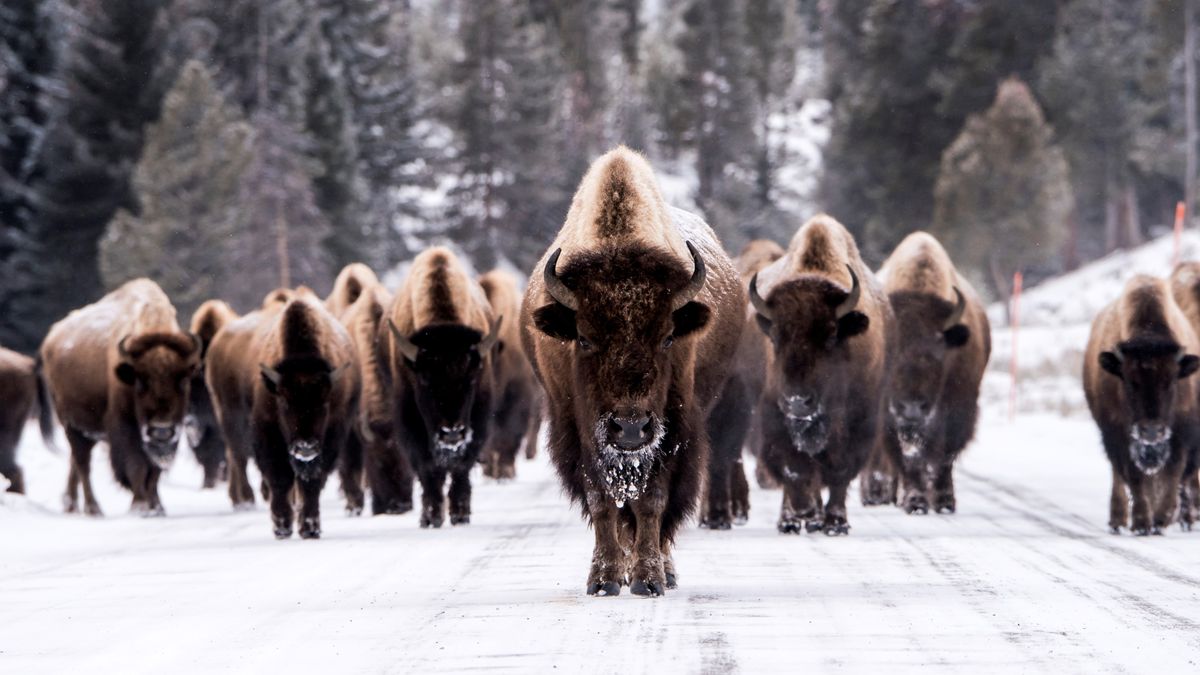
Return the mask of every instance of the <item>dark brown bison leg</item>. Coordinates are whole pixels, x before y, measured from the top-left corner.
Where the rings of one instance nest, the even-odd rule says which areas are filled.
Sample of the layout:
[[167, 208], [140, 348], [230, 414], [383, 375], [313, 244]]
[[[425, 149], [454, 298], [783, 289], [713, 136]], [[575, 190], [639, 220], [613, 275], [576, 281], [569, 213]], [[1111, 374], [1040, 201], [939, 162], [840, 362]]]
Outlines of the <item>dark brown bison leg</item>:
[[1152, 529], [1152, 534], [1162, 535], [1169, 526], [1178, 519], [1180, 503], [1180, 492], [1177, 486], [1181, 485], [1182, 475], [1182, 462], [1177, 461], [1174, 466], [1168, 465], [1156, 479], [1159, 489], [1150, 491], [1157, 494], [1157, 503], [1153, 504]]
[[451, 525], [467, 525], [470, 521], [472, 488], [469, 475], [470, 463], [463, 466], [456, 466], [452, 472], [449, 489], [449, 512]]
[[165, 516], [165, 510], [161, 502], [158, 490], [158, 484], [161, 477], [162, 471], [154, 465], [147, 465], [145, 489], [145, 493], [147, 497], [147, 511], [148, 515], [161, 516]]
[[352, 516], [362, 515], [365, 499], [363, 488], [364, 454], [364, 447], [357, 433], [350, 433], [342, 444], [342, 450], [339, 455], [338, 468], [339, 478], [342, 492], [346, 501], [346, 513]]
[[846, 498], [848, 487], [848, 480], [840, 480], [829, 485], [829, 497], [825, 508], [823, 530], [825, 534], [830, 536], [845, 535], [849, 533], [850, 527], [847, 520]]
[[90, 479], [90, 471], [92, 451], [95, 441], [87, 437], [77, 430], [67, 426], [66, 434], [71, 450], [71, 475], [68, 480], [68, 487], [64, 499], [65, 510], [72, 513], [77, 509], [75, 481], [82, 486], [84, 502], [84, 511], [87, 515], [98, 516], [103, 515], [94, 495]]
[[1132, 507], [1131, 530], [1136, 536], [1145, 536], [1150, 534], [1152, 529], [1151, 507], [1150, 500], [1149, 480], [1135, 469], [1130, 469], [1130, 475], [1129, 486], [1132, 497]]
[[286, 539], [291, 537], [293, 532], [293, 510], [291, 496], [292, 480], [287, 477], [273, 473], [269, 480], [270, 488], [269, 504], [271, 512], [274, 536], [278, 539]]
[[1200, 515], [1200, 473], [1192, 471], [1181, 480], [1181, 509], [1180, 520], [1181, 528], [1185, 531], [1191, 531]]
[[134, 450], [125, 459], [125, 470], [133, 495], [131, 506], [131, 511], [145, 517], [165, 516], [165, 511], [158, 500], [157, 491], [158, 474], [162, 473], [143, 456], [139, 457], [133, 453], [141, 450]]
[[1129, 497], [1127, 493], [1125, 482], [1114, 466], [1112, 473], [1112, 486], [1110, 500], [1110, 516], [1109, 523], [1110, 533], [1119, 534], [1121, 529], [1129, 525]]
[[524, 440], [524, 454], [527, 460], [532, 460], [537, 456], [538, 448], [539, 435], [544, 413], [543, 395], [538, 394], [533, 401]]
[[624, 557], [619, 542], [619, 514], [615, 504], [605, 496], [597, 492], [589, 492], [587, 496], [587, 506], [595, 538], [594, 551], [586, 589], [587, 595], [614, 596], [619, 595], [624, 575], [622, 570]]
[[731, 478], [731, 501], [735, 525], [744, 525], [748, 522], [750, 506], [749, 487], [742, 457], [739, 456], [733, 467]]
[[247, 435], [230, 419], [228, 413], [222, 420], [222, 434], [226, 442], [226, 464], [228, 468], [228, 490], [231, 502], [235, 510], [245, 510], [253, 508], [255, 500], [254, 492], [248, 481], [247, 470], [250, 449]]
[[78, 502], [79, 484], [78, 475], [73, 460], [69, 463], [68, 480], [66, 488], [62, 498], [65, 513], [74, 513], [78, 512]]
[[671, 590], [677, 589], [678, 584], [678, 579], [672, 553], [672, 545], [668, 542], [664, 541], [661, 547], [664, 571], [666, 582], [666, 589]]
[[636, 522], [633, 551], [633, 565], [630, 583], [630, 593], [641, 596], [660, 596], [665, 592], [667, 584], [661, 538], [663, 515], [667, 504], [666, 487], [667, 479], [661, 476], [652, 482], [647, 491], [640, 497], [631, 503]]
[[805, 531], [815, 531], [823, 528], [817, 468], [809, 457], [796, 456], [784, 467], [783, 496], [780, 519], [776, 527], [783, 534], [798, 534]]
[[707, 419], [707, 429], [711, 448], [708, 469], [706, 497], [700, 521], [701, 526], [709, 529], [724, 530], [730, 529], [733, 523], [732, 502], [732, 475], [735, 463], [740, 457], [750, 422], [751, 403], [745, 386], [740, 378], [733, 377], [726, 382], [719, 399]]
[[199, 444], [193, 449], [194, 455], [203, 468], [203, 476], [202, 489], [214, 489], [222, 476], [226, 472], [224, 442], [218, 429], [214, 426], [207, 426], [202, 429], [203, 436]]
[[367, 478], [371, 492], [372, 514], [402, 514], [412, 510], [414, 504], [412, 496], [414, 477], [412, 468], [407, 457], [388, 436], [375, 433], [366, 446]]
[[[886, 439], [875, 445], [870, 455], [869, 461], [859, 475], [862, 505], [867, 506], [890, 504], [896, 503], [897, 478]], [[889, 434], [893, 439], [895, 434]]]
[[922, 454], [909, 458], [903, 458], [900, 467], [900, 476], [903, 493], [900, 503], [906, 513], [922, 515], [927, 514], [930, 508], [928, 496], [928, 472], [926, 463]]
[[15, 459], [17, 447], [21, 433], [23, 420], [19, 420], [12, 428], [3, 430], [0, 434], [0, 473], [10, 482], [6, 492], [18, 494], [24, 494], [24, 487], [23, 474]]
[[953, 459], [948, 459], [938, 469], [933, 483], [934, 502], [933, 506], [936, 513], [943, 514], [952, 514], [956, 512], [956, 500], [953, 481]]
[[297, 479], [299, 498], [298, 528], [300, 537], [304, 539], [318, 539], [321, 533], [319, 505], [320, 496], [325, 480], [324, 474], [310, 479]]
[[430, 465], [421, 469], [419, 475], [422, 488], [422, 513], [419, 525], [423, 528], [439, 528], [443, 525], [445, 514], [444, 494], [446, 474], [446, 469]]

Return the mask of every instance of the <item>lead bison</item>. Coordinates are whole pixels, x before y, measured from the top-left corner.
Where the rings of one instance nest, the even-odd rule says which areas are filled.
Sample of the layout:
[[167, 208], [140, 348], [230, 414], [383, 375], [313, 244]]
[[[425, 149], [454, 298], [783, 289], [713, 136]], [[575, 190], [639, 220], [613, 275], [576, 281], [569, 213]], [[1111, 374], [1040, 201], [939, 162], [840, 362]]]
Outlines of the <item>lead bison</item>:
[[[937, 513], [952, 513], [957, 509], [952, 474], [954, 462], [975, 433], [980, 385], [991, 350], [990, 326], [984, 309], [971, 285], [958, 273], [940, 243], [931, 235], [920, 232], [909, 235], [885, 262], [879, 274], [894, 313], [896, 346], [887, 391], [888, 414], [883, 442], [887, 463], [897, 471], [903, 491], [900, 503], [907, 513], [927, 514], [931, 501]], [[877, 476], [865, 471], [862, 485], [865, 502], [882, 503], [895, 500], [894, 477]]]
[[[202, 487], [206, 489], [214, 488], [219, 480], [224, 480], [227, 475], [226, 449], [216, 418], [208, 388], [205, 382], [203, 369], [198, 369], [192, 380], [189, 405], [184, 427], [186, 439], [203, 471]], [[200, 305], [194, 313], [190, 325], [190, 331], [200, 339], [203, 359], [216, 335], [224, 325], [239, 318], [228, 304], [219, 300], [209, 300]]]
[[[847, 534], [846, 489], [880, 439], [883, 421], [883, 396], [890, 344], [891, 309], [879, 283], [862, 261], [852, 235], [835, 220], [822, 214], [805, 223], [794, 237], [785, 256], [763, 270], [750, 283], [750, 295], [760, 328], [771, 340], [766, 388], [760, 403], [763, 461], [774, 479], [784, 486], [778, 530], [784, 533], [823, 531], [827, 535]], [[829, 488], [828, 501], [822, 506], [821, 488]]]
[[[299, 291], [281, 308], [270, 307], [230, 323], [214, 342], [208, 366], [208, 379], [230, 452], [240, 454], [231, 460], [231, 494], [235, 473], [244, 481], [244, 454], [250, 449], [267, 486], [274, 534], [281, 540], [293, 535], [293, 489], [298, 497], [299, 513], [294, 515], [302, 538], [311, 539], [320, 537], [319, 495], [329, 474], [337, 467], [357, 413], [360, 388], [359, 371], [350, 337], [342, 326], [309, 291]], [[361, 482], [361, 475], [343, 479], [349, 510], [361, 512], [363, 494], [351, 490]], [[248, 485], [241, 485], [238, 492], [247, 491]]]
[[[1200, 336], [1200, 262], [1184, 262], [1176, 266], [1171, 275], [1170, 284], [1173, 297], [1199, 338]], [[1200, 445], [1192, 449], [1185, 466], [1181, 496], [1181, 523], [1184, 528], [1190, 530], [1196, 521], [1200, 519]]]
[[[1192, 377], [1200, 365], [1200, 341], [1173, 298], [1167, 281], [1139, 274], [1128, 282], [1119, 298], [1100, 312], [1093, 322], [1085, 357], [1083, 378], [1086, 400], [1099, 429], [1113, 473], [1109, 526], [1114, 535], [1127, 525], [1135, 535], [1158, 534], [1176, 518], [1184, 467], [1200, 441], [1200, 405], [1196, 378]], [[1132, 497], [1132, 517], [1130, 521], [1130, 493]]]
[[[711, 449], [708, 475], [701, 509], [700, 526], [709, 529], [729, 529], [732, 523], [744, 524], [749, 518], [749, 490], [742, 462], [742, 448], [749, 440], [756, 459], [760, 456], [757, 407], [765, 384], [766, 369], [767, 337], [757, 329], [754, 310], [748, 307], [743, 331], [734, 358], [734, 364], [718, 401], [709, 418], [708, 431]], [[784, 255], [783, 249], [773, 241], [758, 240], [749, 242], [734, 262], [743, 285], [747, 287], [754, 275]], [[772, 483], [761, 460], [757, 462], [758, 481], [762, 487], [770, 487]]]
[[449, 511], [451, 525], [469, 524], [471, 511], [470, 469], [475, 465], [488, 436], [494, 387], [492, 361], [502, 317], [494, 316], [483, 291], [454, 254], [446, 248], [434, 247], [417, 256], [402, 286], [393, 299], [379, 328], [380, 371], [387, 377], [393, 416], [393, 428], [400, 448], [406, 453], [422, 485], [421, 527], [441, 527], [445, 519], [444, 486], [449, 473]]
[[92, 304], [74, 311], [52, 326], [40, 349], [47, 385], [71, 448], [71, 465], [64, 502], [66, 512], [78, 511], [78, 488], [82, 484], [85, 514], [102, 515], [90, 482], [91, 451], [97, 440], [106, 440], [116, 481], [133, 493], [132, 510], [143, 515], [165, 515], [158, 493], [159, 475], [173, 463], [193, 377], [200, 368], [201, 346], [198, 337], [181, 330], [176, 320], [176, 311], [161, 288], [147, 278], [130, 281]]
[[746, 298], [735, 270], [710, 228], [697, 216], [666, 206], [651, 168], [640, 155], [621, 147], [596, 160], [582, 180], [557, 239], [535, 269], [524, 298], [521, 323], [523, 344], [547, 393], [550, 455], [571, 499], [580, 503], [595, 532], [595, 547], [586, 589], [592, 595], [617, 595], [624, 584], [636, 595], [660, 595], [677, 584], [671, 549], [678, 528], [695, 507], [707, 460], [706, 415], [721, 391], [742, 327]]
[[9, 481], [8, 492], [20, 494], [25, 493], [23, 473], [16, 460], [16, 451], [27, 419], [33, 411], [37, 410], [40, 429], [43, 438], [48, 446], [53, 446], [53, 413], [46, 388], [38, 373], [34, 359], [14, 351], [0, 347], [0, 473]]
[[511, 317], [509, 321], [502, 326], [493, 361], [495, 368], [495, 397], [491, 427], [487, 444], [482, 451], [483, 471], [486, 476], [499, 479], [511, 479], [515, 477], [515, 459], [526, 436], [536, 436], [540, 420], [540, 405], [537, 399], [537, 385], [532, 368], [520, 345], [520, 331], [517, 319], [520, 311], [520, 293], [517, 280], [510, 274], [499, 270], [493, 270], [481, 276], [479, 282], [485, 293], [495, 315]]

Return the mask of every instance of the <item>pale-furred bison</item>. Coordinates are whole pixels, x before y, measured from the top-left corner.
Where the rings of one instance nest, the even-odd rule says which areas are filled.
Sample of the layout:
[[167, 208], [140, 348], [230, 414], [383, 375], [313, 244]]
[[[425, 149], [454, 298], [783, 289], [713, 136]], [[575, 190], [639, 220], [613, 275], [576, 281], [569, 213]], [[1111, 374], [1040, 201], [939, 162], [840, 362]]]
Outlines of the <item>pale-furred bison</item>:
[[[184, 425], [185, 437], [203, 471], [202, 488], [213, 489], [219, 481], [227, 478], [227, 469], [225, 445], [214, 412], [203, 369], [199, 369], [192, 380], [189, 406]], [[226, 302], [218, 300], [209, 300], [200, 305], [193, 314], [189, 330], [201, 340], [202, 358], [206, 353], [217, 333], [225, 324], [239, 317]]]
[[499, 270], [493, 270], [481, 276], [479, 280], [495, 315], [509, 317], [501, 328], [493, 362], [495, 370], [495, 397], [488, 443], [482, 450], [483, 471], [485, 476], [500, 479], [513, 479], [516, 472], [516, 456], [527, 436], [536, 436], [540, 421], [540, 404], [533, 370], [520, 344], [520, 331], [518, 320], [521, 298], [517, 279], [509, 273]]
[[48, 446], [53, 447], [53, 413], [47, 390], [35, 364], [35, 360], [12, 350], [0, 348], [0, 474], [9, 481], [7, 492], [23, 494], [25, 490], [24, 475], [15, 457], [26, 421], [33, 411], [37, 411], [40, 430], [44, 440]]

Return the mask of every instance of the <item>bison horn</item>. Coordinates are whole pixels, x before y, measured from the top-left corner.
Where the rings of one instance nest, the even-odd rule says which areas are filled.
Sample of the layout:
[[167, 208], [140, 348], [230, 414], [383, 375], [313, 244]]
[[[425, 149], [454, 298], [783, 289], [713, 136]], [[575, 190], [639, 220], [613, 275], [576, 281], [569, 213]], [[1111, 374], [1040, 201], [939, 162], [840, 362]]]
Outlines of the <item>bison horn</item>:
[[692, 257], [694, 264], [694, 270], [689, 282], [672, 297], [672, 311], [678, 310], [695, 298], [703, 288], [706, 280], [706, 267], [702, 257], [692, 242], [688, 241], [686, 245]]
[[198, 355], [202, 354], [204, 347], [202, 339], [196, 334], [191, 332], [186, 332], [193, 345], [193, 353]]
[[399, 349], [408, 360], [415, 362], [417, 359], [419, 348], [406, 337], [401, 332], [389, 317], [388, 322], [389, 327]]
[[835, 311], [835, 316], [838, 320], [856, 308], [861, 294], [861, 286], [857, 275], [851, 267], [847, 264], [847, 268], [851, 277], [852, 284], [849, 293], [843, 302], [839, 304]]
[[486, 354], [492, 350], [498, 342], [499, 338], [499, 330], [504, 316], [499, 316], [492, 320], [488, 334], [483, 337], [478, 346], [478, 351], [482, 354]]
[[749, 294], [750, 300], [757, 313], [769, 321], [773, 321], [773, 317], [765, 299], [759, 293], [757, 287], [757, 273], [755, 273], [750, 282], [749, 287]]
[[963, 318], [966, 306], [966, 302], [964, 297], [958, 287], [953, 288], [956, 298], [956, 304], [954, 309], [944, 325], [942, 330], [948, 330], [959, 324]]
[[126, 343], [130, 335], [126, 334], [119, 342], [117, 346], [119, 357], [123, 360], [130, 360], [132, 357], [126, 347]]
[[573, 311], [578, 311], [579, 307], [577, 299], [573, 291], [568, 288], [557, 275], [556, 266], [562, 251], [560, 247], [551, 256], [544, 269], [543, 277], [547, 292], [553, 300]]

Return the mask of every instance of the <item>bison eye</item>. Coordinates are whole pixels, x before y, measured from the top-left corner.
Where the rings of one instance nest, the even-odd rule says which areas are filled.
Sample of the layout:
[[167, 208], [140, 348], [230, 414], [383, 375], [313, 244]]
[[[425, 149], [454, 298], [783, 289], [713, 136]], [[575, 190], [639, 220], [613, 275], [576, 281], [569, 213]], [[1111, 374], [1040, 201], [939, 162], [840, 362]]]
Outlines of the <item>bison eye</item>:
[[580, 335], [577, 340], [579, 347], [584, 351], [590, 351], [594, 348], [592, 343], [586, 338]]
[[668, 335], [663, 342], [662, 347], [664, 350], [669, 348], [673, 344], [675, 339], [673, 335]]

